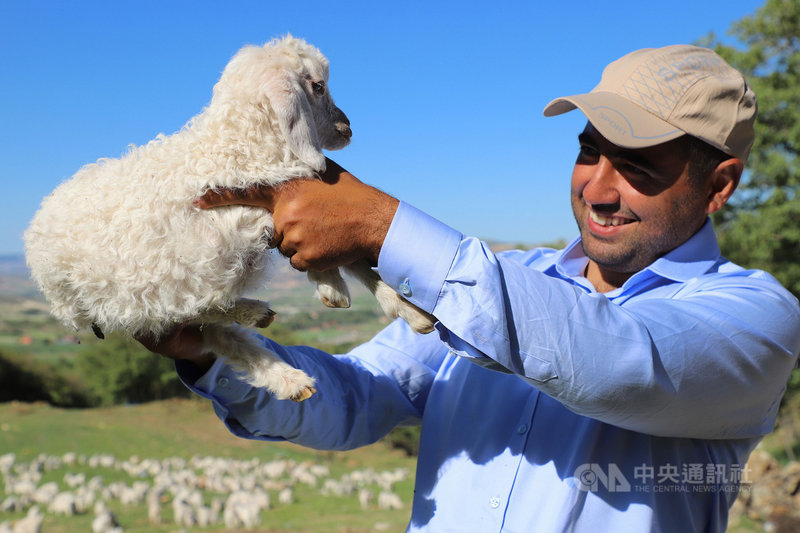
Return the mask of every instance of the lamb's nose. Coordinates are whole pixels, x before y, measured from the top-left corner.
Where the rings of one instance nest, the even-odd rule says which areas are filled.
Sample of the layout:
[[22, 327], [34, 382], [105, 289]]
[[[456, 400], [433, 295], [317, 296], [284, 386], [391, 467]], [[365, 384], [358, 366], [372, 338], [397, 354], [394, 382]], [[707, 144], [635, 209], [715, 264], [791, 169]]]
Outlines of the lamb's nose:
[[343, 136], [349, 139], [352, 137], [352, 131], [348, 123], [342, 122], [337, 122], [335, 125], [336, 130]]

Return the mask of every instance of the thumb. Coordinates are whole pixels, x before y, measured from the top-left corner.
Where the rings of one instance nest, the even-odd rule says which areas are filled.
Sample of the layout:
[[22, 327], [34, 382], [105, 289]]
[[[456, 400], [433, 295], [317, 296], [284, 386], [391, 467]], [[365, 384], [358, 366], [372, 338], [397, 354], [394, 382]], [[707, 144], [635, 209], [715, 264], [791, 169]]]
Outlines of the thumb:
[[206, 209], [223, 206], [238, 205], [244, 205], [264, 208], [270, 211], [274, 210], [277, 193], [276, 189], [272, 187], [255, 185], [242, 189], [225, 188], [219, 189], [209, 189], [201, 196], [194, 199], [193, 204], [194, 206], [202, 209]]

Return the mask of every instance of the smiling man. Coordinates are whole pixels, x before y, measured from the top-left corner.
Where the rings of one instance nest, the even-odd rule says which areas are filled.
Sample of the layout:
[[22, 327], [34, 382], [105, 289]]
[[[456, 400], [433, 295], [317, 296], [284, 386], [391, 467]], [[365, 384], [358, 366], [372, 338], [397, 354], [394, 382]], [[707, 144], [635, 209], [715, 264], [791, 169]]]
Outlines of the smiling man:
[[[589, 260], [586, 276], [601, 293], [620, 287], [633, 273], [643, 269], [660, 257], [685, 242], [703, 226], [708, 215], [720, 209], [736, 188], [743, 166], [740, 159], [725, 156], [722, 152], [711, 156], [718, 165], [710, 172], [704, 170], [702, 176], [690, 180], [689, 150], [703, 142], [686, 136], [648, 148], [628, 149], [610, 143], [590, 122], [579, 136], [580, 150], [572, 176], [572, 207], [580, 231], [582, 248]], [[708, 146], [707, 151], [717, 151]]]
[[301, 404], [277, 401], [243, 383], [224, 361], [199, 350], [199, 329], [182, 328], [150, 349], [176, 359], [179, 373], [192, 390], [212, 400], [217, 413], [234, 434], [247, 438], [291, 441], [321, 449], [346, 449], [374, 442], [398, 425], [422, 423], [422, 433], [409, 531], [512, 532], [725, 531], [728, 511], [748, 475], [745, 465], [751, 450], [772, 429], [785, 385], [800, 350], [800, 310], [796, 299], [766, 273], [734, 265], [721, 256], [709, 215], [722, 207], [736, 188], [753, 139], [756, 99], [742, 76], [711, 51], [687, 45], [637, 51], [607, 66], [600, 84], [591, 93], [556, 99], [544, 109], [547, 116], [579, 108], [588, 117], [572, 177], [571, 198], [580, 236], [563, 250], [541, 249], [493, 254], [488, 246], [363, 183], [332, 162], [323, 180], [292, 181], [282, 188], [210, 193], [197, 202], [203, 208], [243, 203], [273, 210], [276, 234], [273, 241], [298, 269], [327, 269], [367, 257], [385, 281], [438, 320], [433, 334], [416, 335], [400, 320], [348, 354], [330, 355], [308, 347], [284, 347], [264, 338], [264, 345], [317, 379], [318, 394]]

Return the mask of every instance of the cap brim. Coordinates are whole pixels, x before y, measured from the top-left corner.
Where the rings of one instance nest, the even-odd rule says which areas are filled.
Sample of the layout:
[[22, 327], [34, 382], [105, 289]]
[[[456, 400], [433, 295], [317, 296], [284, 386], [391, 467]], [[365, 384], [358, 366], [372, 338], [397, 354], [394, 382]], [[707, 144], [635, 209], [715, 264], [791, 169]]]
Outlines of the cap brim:
[[581, 110], [594, 127], [608, 140], [614, 144], [628, 148], [642, 148], [668, 142], [686, 133], [641, 107], [614, 93], [598, 91], [590, 93], [559, 98], [552, 101], [545, 107], [543, 114], [548, 117], [562, 114], [577, 108]]

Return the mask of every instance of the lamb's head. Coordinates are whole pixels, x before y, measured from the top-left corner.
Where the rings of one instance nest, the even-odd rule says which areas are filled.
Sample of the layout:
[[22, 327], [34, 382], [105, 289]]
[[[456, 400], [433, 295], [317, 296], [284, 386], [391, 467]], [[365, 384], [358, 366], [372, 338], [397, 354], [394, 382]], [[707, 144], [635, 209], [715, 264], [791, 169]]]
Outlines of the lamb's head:
[[348, 118], [334, 103], [328, 88], [329, 63], [319, 50], [300, 39], [289, 36], [271, 41], [263, 46], [246, 46], [239, 51], [226, 67], [214, 91], [214, 100], [254, 102], [273, 110], [288, 147], [295, 156], [318, 172], [325, 170], [325, 159], [321, 149], [336, 150], [345, 147], [349, 142], [352, 134]]

